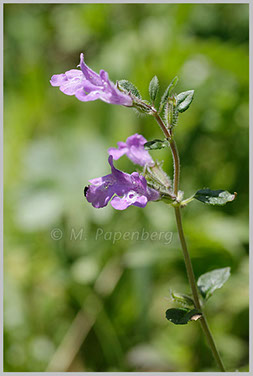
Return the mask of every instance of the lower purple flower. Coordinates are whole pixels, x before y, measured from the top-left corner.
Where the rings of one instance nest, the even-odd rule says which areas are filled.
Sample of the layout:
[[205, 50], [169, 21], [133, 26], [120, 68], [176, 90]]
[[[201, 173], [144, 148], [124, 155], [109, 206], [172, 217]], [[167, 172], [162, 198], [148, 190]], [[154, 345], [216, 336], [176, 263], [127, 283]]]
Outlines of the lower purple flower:
[[111, 174], [98, 178], [90, 180], [91, 185], [85, 188], [84, 193], [87, 200], [89, 202], [96, 208], [101, 208], [106, 206], [110, 200], [113, 207], [118, 210], [123, 210], [132, 205], [144, 208], [148, 201], [155, 201], [160, 199], [160, 193], [152, 188], [148, 187], [146, 179], [135, 171], [130, 175], [115, 168], [113, 164], [113, 158], [110, 154], [108, 161], [111, 167]]
[[75, 69], [70, 70], [62, 74], [52, 75], [50, 82], [52, 86], [59, 86], [61, 91], [65, 94], [70, 95], [74, 95], [81, 101], [92, 101], [98, 99], [108, 103], [128, 106], [132, 106], [133, 101], [129, 95], [120, 91], [113, 82], [109, 80], [108, 73], [103, 70], [100, 70], [100, 74], [98, 74], [88, 67], [84, 62], [83, 54], [81, 52], [80, 59], [80, 66], [81, 70]]
[[141, 135], [137, 133], [127, 138], [126, 142], [118, 142], [118, 148], [110, 148], [108, 149], [108, 153], [113, 156], [114, 161], [115, 160], [119, 159], [122, 155], [126, 154], [129, 159], [134, 163], [143, 166], [147, 165], [148, 166], [152, 166], [155, 164], [152, 158], [148, 152], [144, 148], [144, 144], [148, 141]]

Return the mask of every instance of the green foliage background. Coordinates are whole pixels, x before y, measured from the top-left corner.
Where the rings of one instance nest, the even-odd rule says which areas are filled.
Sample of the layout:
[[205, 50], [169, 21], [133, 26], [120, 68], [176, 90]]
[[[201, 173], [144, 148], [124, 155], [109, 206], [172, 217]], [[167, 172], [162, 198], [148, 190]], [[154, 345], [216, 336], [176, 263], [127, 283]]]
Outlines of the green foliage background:
[[[137, 116], [134, 111], [117, 105], [108, 105], [100, 101], [84, 103], [63, 94], [49, 84], [50, 76], [77, 67], [80, 52], [84, 52], [86, 63], [94, 70], [106, 69], [112, 80], [125, 79], [131, 80], [148, 100], [148, 83], [156, 73], [161, 82], [161, 93], [176, 74], [180, 79], [176, 92], [195, 89], [195, 97], [190, 109], [180, 116], [176, 137], [181, 157], [181, 188], [187, 197], [200, 188], [223, 189], [239, 192], [236, 201], [222, 208], [208, 207], [199, 202], [191, 203], [183, 212], [184, 226], [196, 276], [216, 268], [230, 266], [232, 274], [228, 282], [206, 303], [209, 323], [228, 371], [248, 370], [248, 81], [248, 4], [4, 4], [4, 11], [4, 178], [4, 219], [5, 275], [4, 279], [5, 371], [190, 371], [215, 371], [216, 367], [196, 321], [184, 326], [175, 326], [165, 319], [165, 310], [174, 305], [169, 298], [171, 289], [178, 292], [190, 293], [176, 229], [173, 211], [162, 203], [151, 203], [144, 209], [132, 207], [120, 213], [109, 207], [96, 210], [84, 200], [83, 189], [89, 179], [108, 174], [107, 149], [138, 131], [148, 139], [161, 138], [160, 130], [152, 118]], [[173, 232], [172, 241], [166, 245], [164, 240], [121, 240], [114, 242], [106, 232], [130, 232]], [[165, 170], [172, 173], [171, 155], [164, 149], [152, 152], [153, 157], [164, 160]], [[125, 157], [115, 163], [118, 168], [130, 172], [135, 168]], [[61, 240], [52, 240], [51, 231], [58, 227], [64, 235]], [[71, 238], [72, 229], [77, 233], [82, 229], [82, 240]], [[98, 237], [98, 230], [104, 234]]]

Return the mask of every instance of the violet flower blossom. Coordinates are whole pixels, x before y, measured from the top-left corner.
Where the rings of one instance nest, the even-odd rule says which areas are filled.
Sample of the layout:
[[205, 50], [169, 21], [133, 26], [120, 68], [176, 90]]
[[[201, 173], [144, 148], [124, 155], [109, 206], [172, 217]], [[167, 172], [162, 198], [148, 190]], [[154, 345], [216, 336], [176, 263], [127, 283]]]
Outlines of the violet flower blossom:
[[62, 74], [57, 74], [52, 76], [50, 82], [52, 86], [59, 86], [62, 92], [67, 95], [75, 95], [77, 99], [84, 102], [99, 99], [107, 103], [116, 104], [127, 106], [132, 106], [133, 101], [129, 95], [120, 91], [113, 82], [109, 80], [108, 73], [103, 70], [100, 70], [100, 74], [98, 74], [89, 68], [84, 62], [83, 53], [80, 54], [80, 65], [81, 70], [75, 69], [70, 70]]
[[155, 163], [149, 153], [149, 152], [144, 149], [144, 144], [148, 141], [141, 135], [137, 133], [127, 138], [126, 142], [118, 142], [118, 148], [109, 148], [108, 151], [109, 154], [112, 155], [114, 160], [118, 160], [122, 155], [126, 154], [129, 159], [135, 164], [142, 165], [140, 166], [144, 166], [146, 165], [150, 167], [154, 165]]
[[148, 201], [155, 201], [160, 199], [160, 193], [152, 188], [148, 187], [146, 179], [135, 171], [130, 175], [115, 168], [113, 164], [113, 158], [110, 154], [108, 161], [111, 167], [111, 173], [103, 177], [93, 179], [89, 181], [92, 184], [85, 188], [84, 192], [86, 199], [96, 208], [101, 208], [106, 206], [112, 197], [111, 204], [116, 210], [123, 210], [132, 205], [144, 208]]

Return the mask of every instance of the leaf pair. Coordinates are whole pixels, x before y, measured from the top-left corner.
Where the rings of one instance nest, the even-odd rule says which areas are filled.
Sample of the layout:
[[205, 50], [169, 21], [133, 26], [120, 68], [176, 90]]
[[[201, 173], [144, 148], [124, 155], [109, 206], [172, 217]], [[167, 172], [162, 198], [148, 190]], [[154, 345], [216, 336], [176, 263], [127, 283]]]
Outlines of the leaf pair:
[[[130, 81], [125, 80], [122, 80], [118, 81], [119, 88], [124, 90], [125, 91], [129, 92], [139, 99], [142, 99], [140, 94], [138, 90]], [[154, 103], [158, 92], [159, 90], [159, 82], [157, 76], [154, 76], [150, 82], [149, 87], [149, 91], [151, 102]]]
[[[166, 317], [168, 320], [176, 325], [182, 325], [186, 324], [190, 321], [195, 321], [202, 317], [202, 312], [194, 308], [194, 309], [188, 308], [193, 304], [192, 300], [188, 296], [177, 294], [172, 293], [171, 295], [173, 300], [178, 302], [184, 305], [188, 306], [187, 308], [171, 308], [166, 311]], [[197, 285], [201, 295], [204, 301], [206, 301], [211, 297], [215, 290], [221, 288], [228, 279], [230, 275], [230, 266], [225, 268], [217, 269], [206, 273], [202, 275], [198, 278]]]
[[182, 325], [186, 324], [190, 321], [195, 321], [199, 319], [201, 317], [202, 313], [198, 310], [194, 308], [194, 303], [193, 299], [188, 296], [184, 294], [182, 294], [171, 292], [171, 297], [173, 301], [184, 307], [182, 308], [171, 308], [166, 311], [166, 318], [173, 323], [177, 325]]
[[[188, 90], [190, 91], [183, 92], [175, 96], [175, 105], [174, 112], [182, 112], [186, 111], [189, 107], [193, 99], [194, 90]], [[135, 97], [140, 100], [142, 100], [141, 96], [138, 90], [130, 81], [125, 80], [121, 80], [116, 83], [120, 89], [132, 94]], [[170, 96], [172, 91], [175, 87], [178, 81], [178, 77], [175, 77], [166, 89], [161, 99], [158, 112], [160, 113], [167, 102]], [[154, 105], [159, 89], [159, 81], [157, 77], [158, 76], [154, 76], [150, 82], [149, 87], [149, 92], [150, 98], [152, 105]]]
[[[195, 90], [188, 90], [190, 91], [183, 92], [179, 94], [175, 97], [175, 111], [182, 112], [186, 111], [189, 107], [193, 99], [194, 91]], [[161, 99], [159, 109], [159, 114], [162, 110], [163, 106], [167, 103], [168, 99], [170, 96], [172, 91], [175, 87], [178, 81], [178, 77], [176, 76], [171, 82], [167, 88], [166, 89]], [[154, 76], [150, 82], [149, 87], [149, 92], [152, 103], [154, 103], [159, 89], [159, 82], [157, 76]]]
[[189, 310], [185, 308], [171, 308], [166, 311], [166, 318], [171, 322], [176, 325], [184, 325], [188, 323], [190, 321], [195, 321], [201, 318], [202, 314], [199, 310], [195, 309]]

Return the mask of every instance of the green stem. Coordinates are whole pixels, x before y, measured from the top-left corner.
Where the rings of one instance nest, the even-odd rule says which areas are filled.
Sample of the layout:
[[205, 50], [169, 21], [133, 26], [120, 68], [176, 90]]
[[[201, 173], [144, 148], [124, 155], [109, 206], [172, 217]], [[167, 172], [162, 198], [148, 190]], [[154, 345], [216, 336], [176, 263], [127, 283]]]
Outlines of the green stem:
[[183, 252], [185, 263], [188, 278], [191, 288], [193, 296], [194, 303], [196, 308], [199, 310], [201, 309], [201, 306], [199, 301], [195, 278], [191, 261], [189, 253], [187, 249], [187, 247], [184, 235], [182, 224], [181, 214], [180, 209], [179, 207], [174, 207], [177, 225], [179, 236], [180, 241]]
[[[187, 247], [184, 235], [182, 224], [181, 215], [181, 210], [179, 206], [174, 208], [175, 211], [177, 226], [180, 240], [183, 252], [188, 279], [191, 287], [195, 308], [201, 310], [201, 307], [198, 295], [197, 287], [190, 257]], [[222, 372], [225, 372], [225, 369], [219, 354], [213, 338], [207, 323], [205, 316], [202, 311], [202, 316], [200, 319], [200, 323], [207, 340], [217, 364]]]
[[167, 128], [166, 127], [164, 123], [159, 115], [155, 109], [153, 109], [153, 115], [155, 118], [160, 127], [164, 134], [166, 138], [166, 139], [171, 140], [171, 136], [172, 136], [171, 132], [172, 131]]
[[[174, 207], [179, 237], [184, 257], [187, 274], [193, 297], [195, 308], [202, 311], [201, 306], [198, 295], [198, 292], [191, 260], [187, 247], [182, 224], [181, 213], [181, 207]], [[175, 141], [172, 136], [171, 129], [167, 129], [159, 115], [154, 111], [154, 116], [169, 143], [173, 158], [174, 172], [174, 179], [173, 183], [174, 187], [174, 193], [176, 197], [178, 195], [180, 176], [180, 160]], [[224, 366], [219, 354], [204, 314], [203, 315], [203, 311], [200, 320], [199, 318], [203, 332], [210, 347], [214, 358], [216, 361], [218, 366], [222, 372], [226, 372]]]

